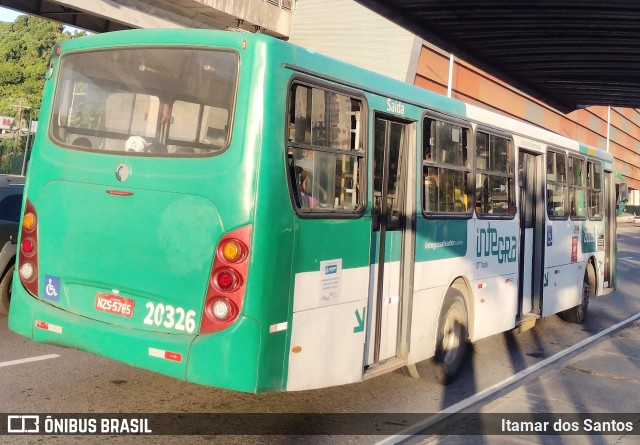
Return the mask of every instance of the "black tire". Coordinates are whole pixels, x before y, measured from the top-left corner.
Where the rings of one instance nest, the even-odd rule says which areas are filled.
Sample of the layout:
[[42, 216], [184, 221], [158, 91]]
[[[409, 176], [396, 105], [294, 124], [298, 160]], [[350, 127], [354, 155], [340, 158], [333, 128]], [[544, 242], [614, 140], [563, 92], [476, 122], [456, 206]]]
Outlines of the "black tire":
[[421, 377], [432, 379], [443, 385], [447, 385], [454, 381], [460, 369], [465, 357], [468, 345], [468, 314], [464, 298], [460, 291], [451, 287], [446, 294], [439, 318], [436, 342], [436, 348], [434, 357], [416, 364], [416, 370]]
[[586, 320], [588, 312], [588, 306], [591, 294], [595, 289], [595, 272], [592, 265], [589, 262], [585, 271], [582, 288], [582, 300], [580, 304], [572, 308], [566, 310], [559, 313], [559, 315], [564, 321], [577, 324], [581, 324]]
[[0, 314], [3, 315], [8, 314], [11, 297], [11, 292], [12, 282], [14, 271], [14, 266], [12, 265], [7, 271], [0, 281]]

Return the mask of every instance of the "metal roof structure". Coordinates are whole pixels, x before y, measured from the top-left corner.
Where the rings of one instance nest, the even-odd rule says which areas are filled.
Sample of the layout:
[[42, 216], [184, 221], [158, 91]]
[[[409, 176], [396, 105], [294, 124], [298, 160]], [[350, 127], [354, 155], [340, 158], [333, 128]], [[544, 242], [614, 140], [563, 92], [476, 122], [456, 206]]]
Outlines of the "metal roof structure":
[[640, 2], [629, 0], [534, 0], [355, 0], [429, 42], [565, 113], [592, 105], [607, 105], [640, 109]]
[[[640, 109], [640, 1], [629, 0], [355, 0], [427, 41], [564, 113], [592, 105], [608, 105]], [[135, 27], [173, 27], [177, 26], [215, 28], [242, 27], [249, 31], [260, 28], [271, 34], [287, 39], [294, 0], [92, 0], [0, 0], [0, 5], [93, 31], [102, 32]]]

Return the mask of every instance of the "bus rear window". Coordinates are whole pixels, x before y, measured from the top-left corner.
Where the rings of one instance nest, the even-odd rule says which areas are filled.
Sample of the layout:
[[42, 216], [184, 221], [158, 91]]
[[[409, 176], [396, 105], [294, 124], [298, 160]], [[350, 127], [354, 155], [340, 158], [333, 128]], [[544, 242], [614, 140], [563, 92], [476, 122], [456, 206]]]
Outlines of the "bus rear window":
[[54, 110], [50, 131], [53, 140], [63, 146], [84, 150], [167, 156], [186, 156], [209, 155], [222, 151], [229, 144], [231, 123], [236, 95], [238, 70], [238, 55], [230, 51], [177, 48], [135, 48], [69, 54], [62, 57], [56, 92]]

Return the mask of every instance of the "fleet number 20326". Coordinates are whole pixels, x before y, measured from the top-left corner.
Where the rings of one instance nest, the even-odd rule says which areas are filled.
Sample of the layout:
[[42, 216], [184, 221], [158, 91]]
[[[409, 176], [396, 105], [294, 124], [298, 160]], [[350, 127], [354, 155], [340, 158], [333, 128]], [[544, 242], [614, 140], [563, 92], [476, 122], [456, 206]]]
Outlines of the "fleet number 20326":
[[147, 314], [144, 320], [144, 324], [154, 326], [163, 326], [168, 329], [173, 329], [190, 333], [194, 332], [196, 323], [195, 318], [196, 312], [192, 310], [185, 311], [182, 307], [175, 308], [171, 305], [155, 304], [151, 302], [146, 303]]

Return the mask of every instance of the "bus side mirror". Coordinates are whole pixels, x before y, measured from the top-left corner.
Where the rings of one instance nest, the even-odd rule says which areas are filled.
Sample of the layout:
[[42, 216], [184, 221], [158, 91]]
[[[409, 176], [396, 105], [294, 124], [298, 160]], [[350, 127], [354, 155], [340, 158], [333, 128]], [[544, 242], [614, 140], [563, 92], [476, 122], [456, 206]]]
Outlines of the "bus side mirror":
[[626, 183], [616, 184], [617, 190], [617, 203], [619, 204], [623, 202], [627, 202], [628, 200], [628, 186]]

